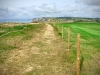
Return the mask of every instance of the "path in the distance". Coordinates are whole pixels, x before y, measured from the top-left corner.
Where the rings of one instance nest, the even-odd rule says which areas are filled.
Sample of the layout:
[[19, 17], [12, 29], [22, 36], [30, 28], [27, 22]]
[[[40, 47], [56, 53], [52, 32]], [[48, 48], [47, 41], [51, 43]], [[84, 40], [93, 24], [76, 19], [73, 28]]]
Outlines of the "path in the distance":
[[44, 36], [43, 36], [46, 41], [45, 42], [49, 43], [47, 44], [51, 43], [51, 41], [56, 39], [55, 36], [54, 31], [52, 26], [48, 24], [46, 24], [47, 26], [47, 28], [44, 34]]
[[57, 38], [57, 36], [55, 34], [54, 30], [52, 26], [48, 24], [46, 24], [46, 26], [45, 30], [42, 30], [45, 32], [41, 35], [39, 34], [36, 38], [36, 39], [29, 40], [31, 41], [29, 42], [24, 45], [19, 49], [17, 49], [11, 52], [9, 58], [7, 59], [2, 67], [3, 68], [2, 71], [2, 75], [10, 75], [8, 74], [15, 75], [65, 75], [66, 73], [66, 65], [65, 67], [62, 63], [62, 58], [61, 56], [62, 52], [66, 51], [66, 46], [64, 46], [62, 41]]

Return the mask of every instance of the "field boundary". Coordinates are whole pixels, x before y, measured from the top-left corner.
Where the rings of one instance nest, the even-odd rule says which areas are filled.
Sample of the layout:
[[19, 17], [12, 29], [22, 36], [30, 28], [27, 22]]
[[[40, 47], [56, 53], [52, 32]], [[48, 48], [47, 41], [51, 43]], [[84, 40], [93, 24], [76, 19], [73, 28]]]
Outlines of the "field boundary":
[[[81, 75], [82, 74], [83, 66], [86, 66], [84, 63], [84, 57], [82, 56], [82, 52], [83, 50], [81, 48], [82, 43], [81, 42], [81, 34], [79, 33], [77, 33], [76, 38], [77, 36], [76, 45], [76, 75]], [[68, 28], [66, 28], [62, 25], [63, 26], [56, 25], [56, 23], [51, 23], [51, 24], [57, 31], [61, 36], [63, 41], [64, 40], [66, 39], [65, 37], [64, 39], [65, 34], [64, 36], [64, 32], [67, 32], [67, 42], [67, 46], [68, 50], [72, 49], [71, 46], [70, 42], [71, 44], [71, 39], [73, 34], [71, 34], [71, 30], [68, 26]], [[93, 53], [88, 50], [87, 51], [90, 55], [92, 59], [93, 59], [96, 64], [98, 64], [99, 67], [100, 65], [99, 61], [93, 54]], [[88, 69], [88, 67], [85, 68], [89, 71], [91, 69]], [[89, 75], [93, 75], [94, 74], [88, 73]], [[99, 68], [100, 67], [96, 68], [99, 69]], [[74, 39], [74, 41], [75, 41], [75, 40]], [[85, 43], [85, 42], [84, 41], [84, 43]], [[88, 61], [88, 63], [89, 63], [89, 62]], [[89, 65], [88, 64], [88, 66], [89, 66]], [[95, 70], [95, 72], [96, 72], [96, 71]], [[99, 71], [99, 73], [100, 73], [100, 72]], [[99, 75], [99, 74], [98, 73], [98, 75]]]

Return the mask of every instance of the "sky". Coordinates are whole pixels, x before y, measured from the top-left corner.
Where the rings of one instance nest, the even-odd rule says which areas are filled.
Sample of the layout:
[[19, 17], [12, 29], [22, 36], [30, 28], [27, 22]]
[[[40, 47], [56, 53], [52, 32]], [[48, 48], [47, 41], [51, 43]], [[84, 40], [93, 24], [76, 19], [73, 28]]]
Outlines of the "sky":
[[48, 17], [84, 17], [95, 18], [99, 17], [100, 19], [100, 0], [0, 0], [0, 19], [31, 19], [35, 18]]

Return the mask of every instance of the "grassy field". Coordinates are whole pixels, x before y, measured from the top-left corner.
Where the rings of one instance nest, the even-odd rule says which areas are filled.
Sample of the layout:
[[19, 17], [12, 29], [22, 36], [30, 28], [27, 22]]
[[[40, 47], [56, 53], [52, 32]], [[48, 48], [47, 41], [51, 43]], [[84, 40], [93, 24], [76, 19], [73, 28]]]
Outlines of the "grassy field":
[[15, 25], [11, 26], [8, 24], [9, 25], [4, 25], [0, 24], [0, 60], [1, 58], [0, 63], [3, 63], [6, 58], [7, 58], [7, 54], [10, 50], [21, 47], [21, 44], [26, 41], [30, 40], [35, 37], [36, 34], [34, 33], [39, 32], [40, 29], [44, 27], [43, 26], [42, 24], [19, 24], [18, 26], [18, 24], [14, 26]]
[[[99, 44], [100, 36], [99, 32], [100, 27], [100, 23], [84, 23], [80, 22], [82, 23], [55, 23], [55, 25], [52, 23], [50, 23], [53, 26], [43, 24], [22, 24], [13, 26], [5, 25], [5, 26], [1, 24], [0, 27], [0, 73], [3, 75], [11, 75], [9, 74], [18, 75], [60, 75], [77, 75], [75, 74], [76, 70], [76, 51], [77, 33], [80, 33], [81, 35], [81, 55], [83, 63], [81, 63], [81, 75], [100, 75], [100, 46], [99, 48], [100, 42]], [[71, 32], [70, 50], [67, 49], [68, 33], [67, 32], [68, 28], [70, 28]], [[62, 25], [64, 28], [64, 36], [63, 41], [61, 37], [62, 33]], [[52, 27], [52, 26], [56, 29], [54, 31]]]
[[[88, 23], [84, 22], [78, 22], [74, 23], [54, 23], [56, 24], [52, 23], [52, 24], [58, 32], [58, 36], [59, 34], [61, 37], [62, 33], [62, 26], [64, 27], [64, 31], [63, 35], [64, 33], [64, 38], [63, 40], [67, 43], [68, 34], [67, 31], [69, 27], [71, 31], [71, 36], [70, 40], [71, 38], [70, 44], [71, 42], [70, 47], [70, 56], [72, 56], [68, 59], [73, 60], [73, 63], [76, 63], [76, 48], [77, 36], [78, 32], [81, 36], [81, 56], [83, 60], [82, 70], [81, 71], [81, 75], [100, 75], [100, 71], [99, 73], [100, 67], [100, 23], [92, 23], [86, 22]], [[63, 56], [66, 57], [66, 56], [67, 55]]]
[[[74, 67], [75, 67], [73, 63], [73, 59], [69, 59], [73, 56], [71, 55], [70, 55], [65, 44], [60, 37], [60, 35], [58, 38], [58, 34], [57, 36], [56, 31], [54, 31], [52, 26], [48, 24], [42, 24], [44, 25], [38, 24], [40, 25], [30, 25], [19, 27], [21, 26], [15, 26], [11, 29], [19, 30], [23, 30], [18, 32], [17, 31], [18, 35], [15, 31], [14, 34], [10, 33], [2, 37], [1, 37], [2, 43], [5, 45], [1, 46], [0, 61], [0, 74], [3, 75], [11, 75], [9, 74], [16, 75], [52, 75], [50, 74], [55, 75], [73, 75], [74, 71], [75, 73]], [[16, 49], [11, 48], [7, 48], [8, 45], [8, 47], [10, 46], [15, 48]], [[14, 45], [14, 40], [17, 43], [15, 44]], [[9, 39], [13, 38], [11, 39], [13, 40], [9, 40]], [[5, 34], [0, 35], [2, 36], [3, 35]], [[8, 39], [5, 39], [6, 38]], [[8, 44], [7, 42], [8, 41]], [[9, 43], [10, 42], [12, 43]]]

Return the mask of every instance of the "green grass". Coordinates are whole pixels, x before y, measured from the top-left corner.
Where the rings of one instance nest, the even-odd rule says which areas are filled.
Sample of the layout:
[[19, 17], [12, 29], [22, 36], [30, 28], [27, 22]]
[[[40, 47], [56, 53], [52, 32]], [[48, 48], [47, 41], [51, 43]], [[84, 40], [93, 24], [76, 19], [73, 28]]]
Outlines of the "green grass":
[[[100, 44], [98, 41], [100, 40], [100, 30], [99, 29], [100, 28], [100, 23], [58, 23], [57, 26], [59, 26], [60, 27], [59, 32], [61, 32], [61, 27], [62, 27], [62, 24], [64, 26], [64, 39], [66, 39], [66, 41], [68, 40], [66, 38], [67, 38], [67, 29], [70, 28], [71, 31], [71, 37], [72, 37], [72, 40], [76, 42], [75, 39], [76, 39], [76, 35], [77, 35], [77, 33], [80, 33], [81, 34], [81, 38], [82, 40], [85, 40], [86, 42], [84, 42], [82, 41], [82, 43], [85, 43], [92, 45], [95, 47], [97, 45], [98, 46], [98, 44]], [[100, 47], [96, 47], [97, 48], [99, 49]], [[88, 41], [86, 41], [87, 39]], [[92, 43], [92, 42], [94, 42]], [[94, 43], [94, 44], [93, 43]]]
[[[66, 59], [70, 59], [68, 60], [72, 62], [72, 63], [76, 63], [76, 50], [77, 36], [78, 32], [81, 36], [81, 57], [84, 59], [83, 64], [83, 68], [82, 68], [83, 70], [81, 75], [92, 75], [90, 74], [95, 75], [99, 75], [100, 73], [100, 72], [98, 73], [97, 74], [96, 70], [99, 70], [100, 67], [99, 67], [98, 63], [100, 59], [100, 23], [95, 23], [91, 22], [93, 23], [85, 22], [77, 22], [73, 23], [56, 23], [56, 26], [54, 26], [54, 24], [51, 25], [55, 27], [53, 28], [56, 28], [56, 30], [61, 37], [62, 33], [62, 25], [64, 28], [64, 39], [63, 39], [67, 44], [68, 39], [67, 41], [68, 36], [66, 35], [68, 35], [67, 31], [69, 27], [71, 31], [70, 36], [71, 34], [70, 46], [71, 44], [70, 48], [70, 52], [69, 50], [70, 54], [69, 55], [63, 54], [62, 58], [64, 58], [64, 60], [62, 61], [66, 62], [65, 58]], [[89, 64], [91, 68], [87, 69], [89, 70], [91, 74], [87, 73], [85, 68], [87, 67], [85, 66], [89, 66]], [[97, 59], [97, 63], [96, 61]]]
[[[14, 45], [14, 40], [16, 43], [22, 41], [29, 40], [34, 37], [35, 37], [34, 32], [36, 31], [40, 31], [38, 29], [43, 27], [43, 25], [37, 24], [39, 25], [34, 25], [28, 24], [26, 25], [21, 25], [10, 27], [4, 27], [0, 28], [0, 32], [1, 30], [0, 35], [1, 36], [3, 36], [1, 37], [0, 38], [0, 54], [5, 51], [8, 50], [15, 48], [17, 47]], [[9, 32], [10, 32], [10, 33], [4, 36], [1, 35], [3, 35], [7, 33]], [[10, 42], [12, 43], [9, 43]]]

